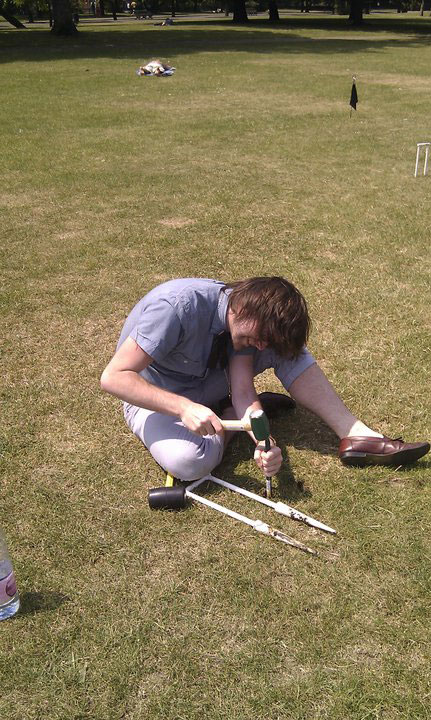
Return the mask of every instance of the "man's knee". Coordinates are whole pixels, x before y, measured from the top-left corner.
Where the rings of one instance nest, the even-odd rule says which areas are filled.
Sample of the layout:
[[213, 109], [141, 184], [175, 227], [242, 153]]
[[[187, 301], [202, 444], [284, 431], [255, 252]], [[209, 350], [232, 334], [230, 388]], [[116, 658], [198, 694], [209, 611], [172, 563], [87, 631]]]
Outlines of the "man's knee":
[[196, 480], [208, 474], [220, 463], [223, 453], [223, 446], [221, 438], [217, 438], [216, 440], [204, 438], [197, 444], [190, 442], [173, 441], [169, 443], [169, 449], [166, 443], [155, 443], [151, 446], [150, 450], [154, 458], [165, 470], [178, 479], [185, 481], [191, 481]]

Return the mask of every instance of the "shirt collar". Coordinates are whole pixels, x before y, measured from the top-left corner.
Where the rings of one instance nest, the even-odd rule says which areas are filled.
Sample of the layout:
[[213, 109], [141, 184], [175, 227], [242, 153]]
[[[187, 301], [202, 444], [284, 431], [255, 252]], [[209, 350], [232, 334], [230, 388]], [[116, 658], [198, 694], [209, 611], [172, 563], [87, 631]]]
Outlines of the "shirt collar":
[[228, 331], [227, 320], [227, 309], [229, 296], [231, 289], [226, 290], [224, 287], [220, 290], [217, 308], [214, 316], [211, 328], [211, 333], [216, 334], [216, 335], [224, 331]]

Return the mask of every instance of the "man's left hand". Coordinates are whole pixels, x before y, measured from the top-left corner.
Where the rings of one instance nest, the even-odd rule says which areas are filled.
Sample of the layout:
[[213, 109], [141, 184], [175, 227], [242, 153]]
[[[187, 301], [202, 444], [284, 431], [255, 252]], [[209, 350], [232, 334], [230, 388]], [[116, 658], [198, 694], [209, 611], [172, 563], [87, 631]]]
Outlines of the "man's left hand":
[[265, 451], [265, 442], [259, 442], [256, 446], [254, 454], [254, 459], [266, 477], [271, 477], [279, 471], [282, 463], [282, 454], [280, 448], [276, 445], [272, 447], [267, 451]]

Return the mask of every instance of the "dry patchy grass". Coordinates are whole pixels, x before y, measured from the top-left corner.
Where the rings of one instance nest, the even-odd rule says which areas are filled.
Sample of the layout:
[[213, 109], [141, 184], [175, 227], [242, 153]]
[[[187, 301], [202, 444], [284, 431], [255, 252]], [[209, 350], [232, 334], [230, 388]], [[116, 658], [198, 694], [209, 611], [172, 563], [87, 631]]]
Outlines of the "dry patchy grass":
[[[198, 506], [177, 514], [152, 514], [146, 503], [147, 490], [163, 481], [162, 473], [124, 425], [119, 404], [98, 392], [98, 376], [114, 349], [123, 319], [136, 300], [154, 285], [174, 276], [216, 276], [228, 280], [273, 272], [291, 277], [308, 298], [314, 325], [310, 346], [346, 400], [361, 417], [390, 435], [427, 436], [430, 428], [429, 301], [430, 283], [428, 178], [413, 179], [415, 142], [426, 138], [429, 47], [416, 36], [373, 29], [354, 33], [326, 28], [282, 28], [179, 25], [168, 32], [133, 26], [84, 29], [73, 47], [50, 42], [41, 31], [6, 35], [3, 71], [7, 89], [1, 111], [4, 178], [2, 198], [3, 348], [2, 504], [4, 525], [11, 544], [23, 601], [23, 613], [0, 628], [10, 652], [1, 656], [2, 711], [29, 720], [184, 718], [295, 720], [428, 718], [429, 676], [429, 460], [407, 470], [341, 468], [335, 456], [337, 439], [316, 419], [301, 409], [273, 423], [287, 460], [275, 486], [281, 498], [338, 528], [336, 539], [281, 519], [217, 488], [206, 492], [241, 512], [252, 512], [321, 551], [318, 559], [306, 558]], [[248, 439], [236, 438], [217, 473], [259, 490], [263, 482], [251, 459]], [[178, 69], [173, 79], [147, 82], [133, 74], [144, 55], [169, 57]], [[359, 111], [349, 119], [348, 101], [352, 73], [358, 74]], [[258, 390], [280, 388], [269, 371], [257, 380]]]

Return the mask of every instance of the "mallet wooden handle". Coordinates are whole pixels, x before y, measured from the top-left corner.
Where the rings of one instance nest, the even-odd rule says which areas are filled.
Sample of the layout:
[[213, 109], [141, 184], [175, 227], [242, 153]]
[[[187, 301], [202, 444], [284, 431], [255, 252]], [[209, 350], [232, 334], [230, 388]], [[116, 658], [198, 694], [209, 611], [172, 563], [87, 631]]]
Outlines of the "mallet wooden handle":
[[263, 411], [256, 411], [250, 415], [249, 419], [243, 420], [220, 420], [221, 424], [225, 430], [232, 431], [253, 431], [254, 434], [257, 440], [266, 440], [269, 438], [270, 434], [268, 419]]
[[251, 431], [251, 426], [250, 421], [236, 420], [220, 420], [221, 424], [224, 429], [228, 431]]

